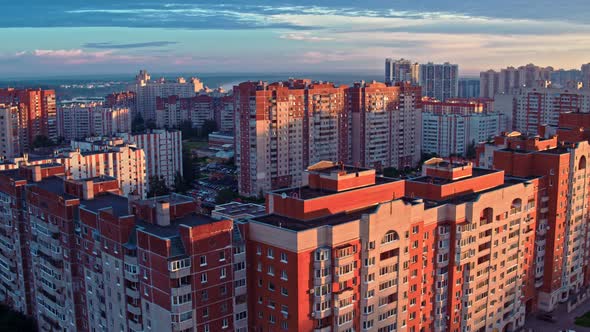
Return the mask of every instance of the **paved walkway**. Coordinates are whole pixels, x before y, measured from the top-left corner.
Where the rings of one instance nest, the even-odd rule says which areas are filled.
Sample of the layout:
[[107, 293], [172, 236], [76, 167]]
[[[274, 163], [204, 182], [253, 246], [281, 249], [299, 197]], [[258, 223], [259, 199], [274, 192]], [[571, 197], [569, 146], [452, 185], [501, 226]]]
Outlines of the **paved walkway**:
[[590, 332], [590, 328], [581, 327], [574, 324], [574, 318], [582, 315], [590, 310], [590, 300], [588, 300], [570, 313], [567, 313], [566, 306], [561, 304], [553, 313], [553, 317], [556, 319], [556, 323], [552, 323], [540, 320], [536, 318], [536, 315], [529, 315], [526, 319], [525, 327], [524, 331], [527, 331], [527, 328], [532, 328], [534, 332], [555, 332], [569, 329], [578, 332], [583, 332], [587, 331]]

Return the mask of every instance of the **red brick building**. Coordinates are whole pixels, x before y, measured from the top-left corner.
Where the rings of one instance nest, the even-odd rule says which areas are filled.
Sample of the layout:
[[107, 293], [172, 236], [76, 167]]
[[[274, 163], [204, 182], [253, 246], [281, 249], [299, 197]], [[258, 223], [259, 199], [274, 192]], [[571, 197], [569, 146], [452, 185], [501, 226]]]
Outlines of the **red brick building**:
[[45, 136], [53, 140], [57, 139], [57, 128], [56, 99], [54, 90], [28, 89], [23, 90], [19, 89], [8, 88], [6, 89], [0, 89], [0, 104], [15, 105], [19, 107], [19, 122], [21, 146], [26, 152], [29, 149], [37, 136]]
[[433, 159], [424, 166], [424, 176], [411, 180], [399, 180], [377, 177], [373, 170], [322, 162], [307, 169], [309, 186], [270, 192], [267, 201], [269, 215], [252, 219], [248, 224], [248, 264], [251, 268], [248, 289], [257, 296], [249, 301], [250, 327], [255, 331], [289, 330], [342, 331], [372, 330], [377, 331], [465, 331], [512, 330], [524, 324], [525, 307], [533, 310], [534, 287], [529, 281], [533, 271], [538, 179], [504, 179], [504, 172], [472, 168], [471, 164], [452, 164]]

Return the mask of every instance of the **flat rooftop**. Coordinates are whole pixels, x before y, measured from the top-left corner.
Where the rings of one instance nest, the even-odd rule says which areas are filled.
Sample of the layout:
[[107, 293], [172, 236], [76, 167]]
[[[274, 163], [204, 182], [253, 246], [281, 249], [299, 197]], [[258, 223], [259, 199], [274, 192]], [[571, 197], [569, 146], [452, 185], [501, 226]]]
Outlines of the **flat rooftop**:
[[77, 199], [78, 197], [72, 195], [65, 192], [65, 188], [64, 179], [60, 177], [55, 176], [51, 176], [42, 180], [42, 181], [38, 182], [30, 183], [42, 189], [60, 196], [67, 200], [70, 199]]
[[196, 201], [191, 197], [174, 193], [172, 193], [168, 195], [149, 198], [138, 201], [136, 203], [143, 206], [147, 205], [151, 205], [156, 202], [164, 201], [170, 203], [170, 205], [174, 205], [182, 203], [192, 202]]
[[145, 221], [138, 219], [136, 221], [136, 226], [143, 231], [161, 238], [170, 239], [177, 237], [179, 237], [179, 228], [184, 225], [185, 226], [191, 227], [209, 224], [222, 221], [220, 221], [205, 215], [198, 214], [194, 212], [184, 217], [171, 220], [170, 226], [162, 226], [145, 222]]
[[428, 176], [422, 176], [414, 178], [408, 179], [405, 181], [412, 182], [416, 182], [427, 183], [437, 185], [443, 185], [447, 184], [454, 183], [481, 176], [485, 175], [499, 172], [498, 170], [494, 170], [478, 168], [472, 168], [472, 175], [468, 177], [464, 177], [456, 179], [451, 179], [443, 178]]
[[288, 229], [294, 231], [302, 231], [323, 226], [333, 226], [349, 222], [360, 219], [363, 214], [371, 213], [375, 211], [378, 205], [374, 205], [369, 207], [358, 210], [346, 212], [343, 212], [315, 219], [304, 221], [274, 214], [253, 218], [252, 221], [253, 221]]
[[257, 204], [251, 203], [247, 203], [232, 202], [224, 204], [215, 206], [215, 211], [229, 216], [239, 216], [247, 214], [253, 216], [261, 216], [266, 214], [266, 210], [265, 206]]
[[[337, 192], [330, 190], [326, 190], [319, 188], [311, 188], [308, 186], [303, 187], [297, 188], [279, 189], [270, 193], [280, 195], [284, 194], [290, 197], [297, 197], [304, 200], [317, 198], [329, 195], [333, 195], [350, 191], [362, 189], [360, 188], [352, 188], [348, 190], [344, 190]], [[402, 179], [395, 178], [391, 178], [376, 176], [375, 183], [362, 188], [366, 188], [389, 183], [400, 181]]]
[[128, 198], [115, 194], [106, 192], [108, 193], [103, 193], [96, 196], [91, 200], [81, 200], [81, 207], [92, 212], [97, 213], [101, 210], [106, 209], [112, 209], [113, 216], [120, 217], [130, 215], [128, 205]]

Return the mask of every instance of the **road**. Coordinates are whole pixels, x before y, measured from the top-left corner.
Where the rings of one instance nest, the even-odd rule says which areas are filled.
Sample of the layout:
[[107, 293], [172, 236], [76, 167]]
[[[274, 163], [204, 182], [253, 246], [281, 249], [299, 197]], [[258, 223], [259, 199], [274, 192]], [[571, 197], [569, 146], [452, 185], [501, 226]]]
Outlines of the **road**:
[[589, 311], [590, 311], [590, 300], [588, 300], [570, 313], [567, 313], [566, 307], [565, 305], [561, 305], [554, 311], [553, 316], [557, 321], [553, 323], [538, 320], [535, 315], [528, 316], [526, 320], [524, 331], [528, 331], [527, 328], [532, 328], [536, 332], [555, 332], [569, 329], [577, 332], [586, 331], [590, 332], [590, 328], [586, 328], [575, 325], [574, 322], [575, 317], [580, 316]]

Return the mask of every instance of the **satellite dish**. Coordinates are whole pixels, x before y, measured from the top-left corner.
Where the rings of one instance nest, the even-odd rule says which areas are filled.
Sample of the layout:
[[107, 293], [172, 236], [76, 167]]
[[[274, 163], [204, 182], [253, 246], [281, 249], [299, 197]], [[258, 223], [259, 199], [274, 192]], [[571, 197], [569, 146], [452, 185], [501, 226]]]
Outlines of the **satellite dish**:
[[287, 198], [287, 194], [283, 192], [281, 195], [282, 200], [283, 199], [286, 199]]

